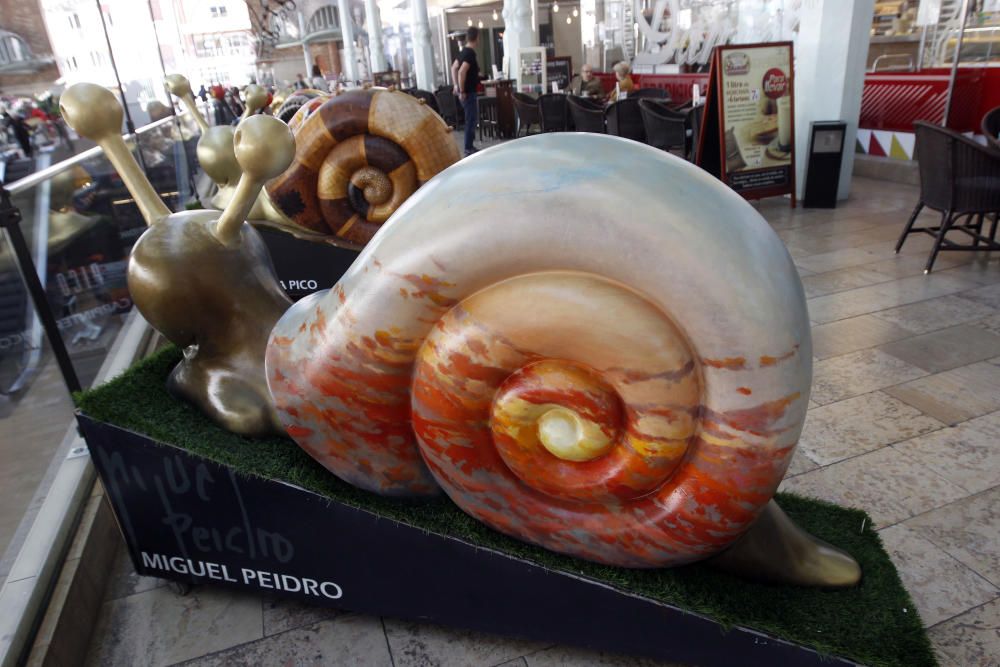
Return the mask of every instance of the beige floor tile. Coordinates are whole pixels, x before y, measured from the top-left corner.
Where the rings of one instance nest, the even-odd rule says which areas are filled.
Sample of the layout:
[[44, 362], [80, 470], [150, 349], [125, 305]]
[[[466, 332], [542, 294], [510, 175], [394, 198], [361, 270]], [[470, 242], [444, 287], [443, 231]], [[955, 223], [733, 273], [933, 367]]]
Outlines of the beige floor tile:
[[995, 264], [993, 268], [996, 274], [995, 281], [997, 282], [994, 284], [971, 290], [962, 295], [966, 298], [984, 304], [1000, 311], [1000, 264]]
[[813, 356], [820, 360], [878, 346], [882, 344], [911, 337], [914, 333], [900, 326], [887, 322], [872, 315], [859, 316], [818, 325], [812, 328]]
[[807, 276], [802, 281], [806, 296], [810, 298], [885, 282], [890, 279], [876, 271], [853, 267], [845, 269]]
[[810, 319], [823, 323], [888, 309], [907, 304], [968, 290], [979, 284], [967, 278], [933, 275], [919, 275], [814, 298], [808, 300]]
[[947, 295], [874, 313], [874, 317], [900, 326], [916, 334], [922, 334], [981, 319], [999, 312], [995, 307], [967, 298], [968, 291], [957, 295]]
[[780, 489], [866, 510], [878, 526], [885, 527], [967, 496], [966, 491], [935, 473], [913, 459], [909, 458], [889, 447], [805, 473], [783, 481]]
[[1000, 312], [978, 321], [970, 323], [973, 326], [981, 328], [997, 335], [1000, 335]]
[[915, 533], [903, 523], [884, 529], [879, 533], [885, 547], [897, 568], [904, 585], [914, 600], [924, 626], [929, 627], [990, 601], [1000, 595], [1000, 590], [927, 540]]
[[819, 361], [815, 364], [811, 399], [820, 405], [824, 405], [918, 378], [928, 373], [897, 358], [874, 349], [870, 349]]
[[[918, 255], [900, 254], [880, 259], [874, 262], [862, 265], [866, 269], [876, 270], [891, 279], [899, 279], [907, 277], [923, 275], [924, 268], [926, 264], [926, 255]], [[973, 262], [972, 257], [958, 253], [947, 255], [940, 255], [936, 261], [933, 275], [948, 275], [948, 269], [965, 266]]]
[[344, 613], [335, 609], [311, 605], [303, 602], [268, 595], [263, 597], [262, 603], [263, 625], [263, 632], [265, 636], [278, 634], [293, 629], [311, 625], [336, 618]]
[[131, 596], [106, 602], [95, 635], [103, 639], [92, 644], [87, 665], [146, 665], [153, 667], [173, 664], [262, 638], [261, 602], [258, 596], [218, 588], [200, 587], [185, 596], [177, 595], [165, 586]]
[[930, 638], [941, 660], [943, 667], [996, 667], [1000, 662], [1000, 598], [939, 625], [929, 631]]
[[944, 424], [921, 413], [916, 409], [880, 391], [874, 392], [819, 407], [807, 413], [805, 425], [798, 447], [811, 460], [822, 466], [875, 450], [887, 445], [944, 428]]
[[381, 622], [378, 617], [349, 614], [296, 629], [185, 663], [185, 667], [221, 667], [283, 665], [288, 667], [303, 665], [341, 667], [392, 667], [393, 662], [387, 646]]
[[474, 665], [492, 666], [500, 664], [527, 654], [547, 648], [550, 644], [505, 638], [488, 634], [442, 627], [428, 624], [413, 623], [384, 618], [385, 631], [396, 667], [422, 667], [426, 665], [464, 667]]
[[818, 468], [819, 464], [809, 458], [800, 445], [795, 451], [791, 462], [785, 474], [786, 479]]
[[878, 349], [931, 373], [937, 373], [991, 358], [1000, 353], [1000, 337], [982, 328], [969, 325], [961, 325], [882, 345]]
[[960, 486], [970, 493], [977, 493], [1000, 485], [1000, 411], [989, 415], [961, 423], [957, 426], [922, 435], [894, 445], [895, 449], [918, 460], [942, 476]]
[[907, 522], [907, 526], [945, 551], [971, 569], [995, 585], [1000, 586], [1000, 487], [963, 499], [917, 517]]
[[1000, 360], [992, 359], [921, 378], [886, 389], [887, 393], [915, 407], [925, 413], [947, 424], [953, 424], [990, 413], [1000, 409]]

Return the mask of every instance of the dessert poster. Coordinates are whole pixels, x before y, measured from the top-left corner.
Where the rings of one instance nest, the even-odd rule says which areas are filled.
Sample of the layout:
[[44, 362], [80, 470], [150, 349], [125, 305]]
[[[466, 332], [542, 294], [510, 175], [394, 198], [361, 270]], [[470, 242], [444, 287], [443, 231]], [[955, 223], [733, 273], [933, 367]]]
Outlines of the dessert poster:
[[792, 55], [790, 43], [725, 47], [719, 53], [720, 98], [724, 155], [724, 170], [726, 183], [738, 192], [759, 189], [778, 190], [792, 187], [794, 136], [794, 123], [792, 97]]

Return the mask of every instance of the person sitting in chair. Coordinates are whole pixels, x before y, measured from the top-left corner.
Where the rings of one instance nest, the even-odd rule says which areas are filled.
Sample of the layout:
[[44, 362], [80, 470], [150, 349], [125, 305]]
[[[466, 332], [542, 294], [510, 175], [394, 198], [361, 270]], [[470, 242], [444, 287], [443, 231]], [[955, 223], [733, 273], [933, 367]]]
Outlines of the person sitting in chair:
[[593, 67], [586, 63], [581, 69], [581, 73], [571, 85], [571, 93], [575, 95], [596, 99], [601, 99], [605, 97], [604, 91], [600, 82], [593, 74]]
[[624, 94], [626, 95], [634, 90], [635, 86], [630, 74], [630, 67], [627, 62], [622, 61], [614, 65], [613, 69], [615, 73], [617, 81], [617, 85], [615, 90], [610, 93], [609, 100], [612, 102], [617, 101], [619, 95]]

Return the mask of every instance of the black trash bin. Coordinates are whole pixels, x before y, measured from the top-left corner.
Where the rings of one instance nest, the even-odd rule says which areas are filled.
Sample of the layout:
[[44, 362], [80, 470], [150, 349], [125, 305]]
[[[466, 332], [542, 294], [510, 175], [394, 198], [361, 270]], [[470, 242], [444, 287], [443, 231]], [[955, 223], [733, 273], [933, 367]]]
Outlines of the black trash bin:
[[808, 208], [835, 208], [836, 204], [847, 124], [840, 121], [818, 121], [810, 124], [810, 136], [803, 207]]

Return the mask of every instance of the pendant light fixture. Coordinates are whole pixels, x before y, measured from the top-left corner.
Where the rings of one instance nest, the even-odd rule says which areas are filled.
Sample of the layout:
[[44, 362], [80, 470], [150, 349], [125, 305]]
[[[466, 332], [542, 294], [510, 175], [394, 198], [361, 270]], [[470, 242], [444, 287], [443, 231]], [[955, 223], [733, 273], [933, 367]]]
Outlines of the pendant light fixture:
[[498, 19], [498, 13], [496, 9], [494, 9], [492, 13], [492, 19], [495, 21], [499, 20]]
[[552, 8], [552, 12], [554, 13], [558, 13], [559, 11], [559, 5], [557, 1], [553, 3]]
[[572, 24], [572, 17], [568, 15], [567, 15], [566, 19], [566, 23], [568, 24]]
[[478, 23], [478, 28], [481, 29], [484, 27], [484, 24], [482, 20], [479, 20]]
[[573, 17], [578, 17], [579, 15], [578, 7], [577, 9], [575, 6], [572, 13]]
[[467, 26], [471, 27], [473, 24], [472, 18], [470, 16], [467, 20]]

